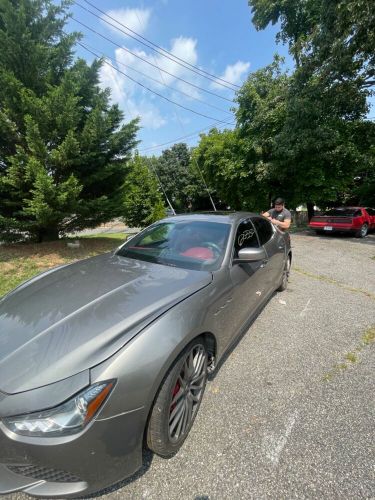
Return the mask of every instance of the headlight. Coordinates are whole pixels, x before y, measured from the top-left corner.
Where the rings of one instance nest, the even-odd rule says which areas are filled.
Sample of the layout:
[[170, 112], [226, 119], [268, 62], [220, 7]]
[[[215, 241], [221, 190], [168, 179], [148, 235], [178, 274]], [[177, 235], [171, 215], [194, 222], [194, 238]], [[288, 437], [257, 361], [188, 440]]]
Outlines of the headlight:
[[78, 432], [84, 428], [93, 418], [109, 395], [114, 386], [114, 380], [102, 383], [94, 384], [66, 402], [54, 408], [31, 414], [9, 417], [2, 419], [5, 426], [16, 434], [28, 436], [59, 436], [71, 434]]

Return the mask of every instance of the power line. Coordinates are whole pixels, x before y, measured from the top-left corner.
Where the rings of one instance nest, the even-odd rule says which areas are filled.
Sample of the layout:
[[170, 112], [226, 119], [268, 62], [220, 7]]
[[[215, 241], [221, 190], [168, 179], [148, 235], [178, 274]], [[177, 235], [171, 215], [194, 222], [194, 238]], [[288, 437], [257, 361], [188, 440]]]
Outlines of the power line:
[[[220, 80], [220, 78], [215, 76], [213, 77], [197, 72], [201, 70], [199, 68], [191, 65], [193, 67], [188, 67], [186, 62], [182, 63], [172, 58], [173, 54], [168, 52], [169, 55], [165, 54], [148, 44], [126, 32], [117, 26], [111, 23], [102, 17], [99, 16], [93, 12], [77, 2], [74, 3], [87, 12], [88, 12], [97, 18], [129, 37], [133, 39], [164, 57], [202, 77], [214, 82], [219, 85], [233, 91], [237, 90], [217, 80]], [[127, 29], [131, 30], [121, 23], [105, 13], [99, 9], [98, 10], [108, 17]], [[233, 85], [228, 82], [230, 85]]]
[[185, 96], [191, 99], [195, 100], [208, 106], [212, 108], [230, 115], [233, 114], [229, 111], [214, 105], [196, 97], [183, 91], [179, 89], [166, 84], [164, 81], [162, 82], [134, 68], [119, 61], [115, 58], [109, 56], [105, 53], [85, 43], [83, 44], [81, 41], [80, 45], [84, 48], [92, 49], [99, 52], [103, 56], [107, 59], [111, 60], [118, 64], [147, 78], [153, 81]]
[[[214, 209], [214, 211], [216, 211], [216, 207], [206, 184], [203, 176], [199, 168], [198, 164], [197, 163], [197, 168], [198, 168], [202, 177], [203, 182], [207, 191], [211, 202]], [[176, 117], [177, 117], [181, 127], [183, 131], [185, 131], [183, 123], [178, 113], [178, 108], [175, 108], [174, 111]], [[156, 64], [159, 70], [160, 76], [164, 82], [164, 78], [162, 73], [161, 72], [156, 59], [155, 54], [153, 54], [155, 64]], [[140, 25], [141, 25], [141, 22], [138, 16], [138, 14], [136, 14]]]
[[[182, 140], [195, 137], [199, 135], [203, 132], [209, 129], [214, 128], [215, 124], [215, 121], [214, 123], [200, 130], [191, 133], [184, 136], [179, 137], [173, 140], [160, 144], [153, 146], [148, 147], [140, 150], [138, 151], [141, 153], [156, 149], [159, 149], [165, 146], [179, 142]], [[235, 122], [233, 122], [228, 125], [235, 125]], [[218, 126], [222, 126], [224, 125], [220, 125]]]
[[172, 77], [189, 85], [197, 89], [207, 93], [216, 97], [223, 100], [233, 103], [233, 100], [232, 100], [203, 88], [188, 81], [161, 68], [143, 58], [129, 49], [120, 45], [104, 35], [99, 32], [88, 26], [84, 23], [73, 17], [72, 16], [72, 20], [83, 26], [90, 31], [104, 39], [112, 44], [125, 51], [149, 65], [167, 74]]
[[[122, 71], [117, 68], [106, 60], [102, 61], [116, 71], [132, 81], [143, 88], [165, 100], [181, 108], [191, 112], [202, 117], [218, 122], [219, 123], [228, 124], [230, 123], [223, 120], [219, 120], [217, 119], [194, 110], [174, 101], [163, 95], [155, 91], [144, 85]], [[86, 47], [82, 43], [76, 42], [81, 46], [87, 51], [96, 57], [101, 58], [96, 53]]]
[[[230, 90], [235, 91], [233, 87], [240, 88], [240, 86], [226, 80], [210, 73], [194, 65], [170, 52], [146, 38], [97, 7], [87, 0], [82, 0], [86, 3], [105, 16], [112, 20], [132, 33], [137, 36], [133, 36], [115, 25], [114, 25], [102, 17], [93, 12], [76, 1], [74, 3], [78, 6], [126, 35], [154, 51], [191, 71], [220, 85]], [[228, 87], [229, 84], [232, 87]]]

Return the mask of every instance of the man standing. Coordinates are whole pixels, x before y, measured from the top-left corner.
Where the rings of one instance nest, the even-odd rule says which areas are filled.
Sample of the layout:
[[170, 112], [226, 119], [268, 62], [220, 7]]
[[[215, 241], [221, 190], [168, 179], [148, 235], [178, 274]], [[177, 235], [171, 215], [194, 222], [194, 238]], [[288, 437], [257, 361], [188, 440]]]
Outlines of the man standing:
[[274, 204], [274, 208], [262, 214], [263, 216], [268, 218], [271, 222], [281, 230], [285, 231], [289, 229], [291, 222], [291, 215], [290, 211], [285, 208], [285, 201], [281, 198], [276, 198]]

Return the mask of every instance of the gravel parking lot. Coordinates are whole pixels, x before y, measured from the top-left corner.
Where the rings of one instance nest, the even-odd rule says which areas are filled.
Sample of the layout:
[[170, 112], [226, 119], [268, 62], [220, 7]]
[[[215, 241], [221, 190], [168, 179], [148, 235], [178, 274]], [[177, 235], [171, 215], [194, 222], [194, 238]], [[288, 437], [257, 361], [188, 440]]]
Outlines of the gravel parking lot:
[[[286, 292], [275, 294], [208, 384], [201, 408], [190, 435], [180, 452], [169, 461], [145, 453], [143, 468], [132, 478], [103, 494], [100, 499], [192, 499], [333, 498], [375, 498], [374, 398], [375, 344], [370, 342], [368, 333], [375, 324], [375, 234], [362, 240], [344, 237], [319, 237], [306, 232], [292, 235], [294, 259], [290, 283]], [[10, 500], [27, 499], [24, 494], [12, 494]]]

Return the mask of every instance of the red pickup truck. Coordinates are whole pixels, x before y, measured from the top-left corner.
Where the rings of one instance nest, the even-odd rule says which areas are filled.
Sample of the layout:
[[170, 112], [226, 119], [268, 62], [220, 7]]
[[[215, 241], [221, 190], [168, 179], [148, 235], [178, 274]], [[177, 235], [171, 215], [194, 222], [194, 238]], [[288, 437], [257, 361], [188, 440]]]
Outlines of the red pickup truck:
[[355, 234], [355, 236], [362, 238], [366, 236], [369, 231], [375, 229], [375, 209], [371, 208], [355, 207], [340, 207], [331, 209], [323, 213], [323, 215], [315, 216], [310, 220], [309, 226], [316, 231], [317, 234], [339, 232], [346, 232]]

